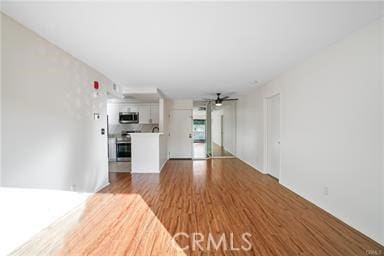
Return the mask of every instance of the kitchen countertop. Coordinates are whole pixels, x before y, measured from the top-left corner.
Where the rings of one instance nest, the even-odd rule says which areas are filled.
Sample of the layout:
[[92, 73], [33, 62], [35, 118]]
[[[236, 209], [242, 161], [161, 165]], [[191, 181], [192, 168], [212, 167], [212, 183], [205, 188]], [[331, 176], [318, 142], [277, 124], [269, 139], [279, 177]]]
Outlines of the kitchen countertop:
[[[139, 136], [145, 136], [158, 135], [162, 135], [165, 133], [161, 132], [154, 133], [150, 132], [142, 132], [138, 133], [128, 133], [130, 136], [134, 135], [134, 136], [138, 135]], [[108, 134], [108, 138], [111, 139], [121, 139], [123, 136], [120, 134]]]
[[145, 136], [158, 135], [162, 135], [165, 133], [161, 132], [156, 133], [148, 132], [143, 132], [141, 133], [128, 133], [131, 137], [134, 136]]
[[108, 138], [116, 138], [121, 137], [121, 134], [108, 134]]

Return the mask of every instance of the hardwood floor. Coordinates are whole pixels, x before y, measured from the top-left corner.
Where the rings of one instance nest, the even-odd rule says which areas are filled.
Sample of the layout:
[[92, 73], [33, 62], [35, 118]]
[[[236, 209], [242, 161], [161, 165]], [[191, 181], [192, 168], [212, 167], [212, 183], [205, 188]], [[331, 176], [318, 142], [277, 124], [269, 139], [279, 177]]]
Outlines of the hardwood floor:
[[[239, 160], [235, 159], [216, 159], [205, 161], [174, 160], [168, 161], [161, 174], [141, 174], [115, 173], [111, 174], [111, 185], [90, 198], [86, 204], [52, 225], [22, 247], [15, 251], [14, 255], [42, 255], [47, 254], [70, 255], [246, 255], [368, 255], [367, 250], [374, 250], [384, 255], [384, 248], [319, 208], [280, 185], [273, 179], [254, 170]], [[250, 233], [251, 251], [227, 250], [224, 245], [215, 250], [207, 250], [209, 233], [217, 242], [223, 233], [228, 246], [228, 241], [233, 241], [234, 248], [238, 248], [245, 243], [240, 235], [244, 233]], [[201, 243], [202, 248], [197, 247], [193, 251], [193, 233], [200, 233], [205, 237]], [[172, 246], [172, 236], [179, 232], [187, 233], [176, 238], [177, 246]], [[183, 246], [189, 246], [189, 250], [182, 251]]]
[[231, 153], [225, 150], [224, 147], [221, 146], [215, 143], [212, 143], [212, 156], [215, 157], [234, 157]]
[[205, 159], [207, 158], [206, 147], [206, 143], [204, 142], [194, 142], [193, 145], [193, 158], [196, 159]]

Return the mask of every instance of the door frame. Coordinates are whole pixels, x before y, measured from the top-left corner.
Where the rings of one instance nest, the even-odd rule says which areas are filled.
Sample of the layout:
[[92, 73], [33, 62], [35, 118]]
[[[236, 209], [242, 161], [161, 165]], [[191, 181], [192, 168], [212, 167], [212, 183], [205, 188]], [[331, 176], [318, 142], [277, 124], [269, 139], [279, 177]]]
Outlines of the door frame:
[[193, 119], [192, 117], [192, 126], [194, 126], [194, 121], [197, 120], [204, 120], [205, 122], [205, 157], [195, 157], [195, 150], [194, 143], [195, 143], [193, 139], [193, 134], [194, 130], [193, 129], [195, 127], [192, 127], [192, 156], [192, 160], [205, 160], [209, 158], [208, 156], [207, 149], [207, 136], [208, 132], [207, 125], [207, 119]]
[[[280, 128], [279, 126], [280, 134], [280, 142], [281, 140], [281, 93], [275, 93], [271, 95], [270, 96], [264, 97], [263, 101], [264, 123], [264, 173], [272, 175], [271, 174], [270, 170], [271, 166], [271, 148], [269, 147], [269, 143], [271, 139], [271, 128], [270, 124], [271, 110], [271, 100], [275, 97], [279, 96], [280, 107], [279, 112], [279, 118]], [[279, 161], [280, 161], [279, 165], [280, 167], [278, 173], [278, 177], [273, 177], [275, 178], [279, 181], [281, 178], [282, 169], [281, 164], [282, 155], [281, 152], [281, 145], [280, 143]]]

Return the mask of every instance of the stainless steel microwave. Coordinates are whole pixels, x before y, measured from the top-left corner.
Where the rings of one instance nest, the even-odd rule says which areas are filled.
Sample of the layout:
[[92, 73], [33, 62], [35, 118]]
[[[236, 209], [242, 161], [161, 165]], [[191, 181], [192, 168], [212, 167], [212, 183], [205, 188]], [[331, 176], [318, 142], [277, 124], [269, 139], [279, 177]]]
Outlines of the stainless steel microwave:
[[119, 115], [119, 122], [122, 124], [126, 124], [139, 123], [139, 113], [137, 112], [120, 112]]

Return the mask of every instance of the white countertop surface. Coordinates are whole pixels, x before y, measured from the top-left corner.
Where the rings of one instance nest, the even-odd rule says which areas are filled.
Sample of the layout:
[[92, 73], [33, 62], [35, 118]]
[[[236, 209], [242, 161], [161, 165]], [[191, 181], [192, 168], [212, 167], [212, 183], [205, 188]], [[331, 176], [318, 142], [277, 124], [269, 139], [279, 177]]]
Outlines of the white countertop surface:
[[132, 137], [133, 136], [150, 136], [154, 135], [159, 136], [157, 135], [161, 135], [165, 134], [163, 132], [155, 133], [148, 132], [148, 133], [143, 132], [141, 133], [130, 133], [128, 134]]

